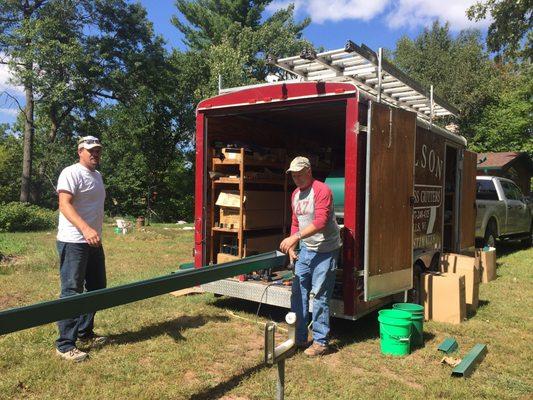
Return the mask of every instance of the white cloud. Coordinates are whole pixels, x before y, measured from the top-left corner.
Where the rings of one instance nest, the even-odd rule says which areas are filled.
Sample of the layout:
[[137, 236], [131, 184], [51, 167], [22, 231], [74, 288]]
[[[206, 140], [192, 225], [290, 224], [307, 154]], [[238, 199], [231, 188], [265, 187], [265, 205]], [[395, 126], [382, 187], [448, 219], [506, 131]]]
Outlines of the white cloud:
[[11, 108], [0, 108], [0, 114], [3, 114], [12, 117], [17, 117], [20, 111], [17, 107], [17, 109]]
[[[8, 66], [4, 64], [0, 64], [0, 91], [7, 91], [11, 94], [15, 95], [19, 94], [23, 94], [23, 87], [14, 85], [10, 81], [11, 77], [11, 73], [9, 70]], [[0, 60], [5, 58], [3, 53], [0, 53]]]
[[378, 17], [384, 19], [390, 28], [413, 28], [430, 25], [434, 20], [438, 19], [442, 22], [449, 21], [451, 29], [456, 31], [462, 29], [472, 27], [486, 27], [490, 21], [485, 20], [478, 23], [469, 20], [466, 16], [466, 10], [477, 0], [369, 0], [276, 0], [266, 8], [270, 13], [281, 8], [285, 8], [293, 2], [297, 11], [310, 16], [313, 22], [321, 24], [329, 21], [356, 20], [368, 21]]
[[448, 21], [452, 30], [459, 30], [467, 28], [476, 27], [480, 28], [488, 25], [489, 21], [487, 20], [477, 23], [466, 18], [466, 10], [477, 0], [448, 0], [444, 1], [436, 0], [397, 0], [392, 2], [391, 10], [387, 13], [386, 18], [388, 25], [392, 28], [401, 28], [405, 27], [414, 28], [421, 26], [427, 26], [437, 19], [444, 23]]

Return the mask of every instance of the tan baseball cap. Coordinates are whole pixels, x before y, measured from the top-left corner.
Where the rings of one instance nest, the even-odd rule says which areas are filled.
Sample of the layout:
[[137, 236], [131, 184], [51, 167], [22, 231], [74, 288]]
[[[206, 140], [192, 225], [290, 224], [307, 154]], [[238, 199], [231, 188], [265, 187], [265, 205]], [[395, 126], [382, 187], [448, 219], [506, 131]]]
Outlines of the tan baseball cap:
[[81, 137], [78, 141], [78, 149], [83, 148], [89, 150], [95, 147], [102, 147], [102, 145], [99, 139], [93, 136], [84, 136], [86, 137]]
[[309, 159], [305, 157], [299, 156], [297, 157], [296, 157], [291, 161], [290, 166], [286, 173], [293, 172], [297, 172], [301, 171], [306, 168], [311, 168], [311, 165]]

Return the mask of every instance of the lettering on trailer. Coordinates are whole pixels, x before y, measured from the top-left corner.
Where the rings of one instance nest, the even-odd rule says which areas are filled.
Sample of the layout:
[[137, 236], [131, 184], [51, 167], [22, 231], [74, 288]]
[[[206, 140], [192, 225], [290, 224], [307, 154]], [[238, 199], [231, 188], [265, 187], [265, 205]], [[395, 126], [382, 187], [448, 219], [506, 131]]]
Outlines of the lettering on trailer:
[[436, 249], [441, 248], [442, 244], [443, 183], [444, 179], [444, 150], [445, 146], [444, 139], [438, 135], [417, 126], [416, 139], [415, 169], [414, 205], [413, 222], [414, 239], [413, 243], [414, 249]]

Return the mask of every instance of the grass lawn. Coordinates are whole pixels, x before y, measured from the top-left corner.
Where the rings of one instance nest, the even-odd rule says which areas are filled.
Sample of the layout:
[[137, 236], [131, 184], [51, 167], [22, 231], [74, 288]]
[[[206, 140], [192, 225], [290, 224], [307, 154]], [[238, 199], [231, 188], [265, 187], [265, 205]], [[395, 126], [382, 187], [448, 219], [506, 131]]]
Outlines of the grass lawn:
[[[111, 337], [112, 343], [104, 348], [90, 351], [91, 360], [77, 365], [66, 362], [54, 355], [55, 323], [0, 337], [0, 398], [5, 399], [190, 399], [275, 399], [276, 369], [263, 367], [263, 329], [258, 323], [271, 319], [282, 321], [286, 311], [264, 306], [256, 319], [257, 304], [205, 294], [180, 297], [166, 295], [99, 312], [96, 318], [96, 331]], [[430, 322], [425, 323], [426, 346], [405, 358], [393, 358], [380, 355], [378, 326], [375, 313], [355, 322], [334, 320], [332, 332], [335, 352], [319, 359], [309, 359], [303, 354], [297, 354], [286, 362], [286, 399], [426, 399], [533, 398], [533, 362], [532, 289], [533, 249], [525, 250], [510, 246], [498, 257], [498, 279], [480, 287], [480, 307], [476, 315], [459, 326]], [[0, 310], [57, 298], [59, 287], [54, 231], [18, 234], [0, 234], [0, 254], [11, 255], [0, 262]], [[190, 261], [193, 242], [193, 232], [179, 230], [176, 225], [161, 225], [123, 236], [114, 234], [111, 227], [104, 228], [108, 284], [112, 286], [169, 273], [181, 263]], [[455, 356], [462, 357], [475, 343], [486, 343], [489, 353], [470, 379], [450, 378], [451, 369], [439, 363], [441, 356], [435, 348], [448, 336], [455, 336], [460, 346]]]

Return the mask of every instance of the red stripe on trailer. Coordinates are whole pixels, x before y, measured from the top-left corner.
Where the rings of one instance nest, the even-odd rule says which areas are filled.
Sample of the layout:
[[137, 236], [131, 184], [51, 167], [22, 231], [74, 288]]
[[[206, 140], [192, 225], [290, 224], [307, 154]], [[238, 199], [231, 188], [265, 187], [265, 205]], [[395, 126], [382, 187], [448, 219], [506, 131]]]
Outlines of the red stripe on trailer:
[[204, 114], [200, 113], [197, 113], [196, 118], [196, 133], [195, 166], [195, 228], [194, 261], [195, 267], [200, 268], [205, 264], [203, 259], [205, 238], [203, 238], [204, 226], [203, 216], [204, 190]]
[[355, 315], [355, 276], [354, 272], [357, 268], [356, 262], [358, 254], [355, 253], [356, 245], [358, 239], [357, 226], [357, 208], [356, 189], [358, 186], [358, 127], [358, 101], [355, 97], [347, 100], [346, 111], [345, 154], [345, 174], [344, 225], [345, 229], [344, 234], [343, 261], [343, 291], [344, 315]]
[[198, 106], [198, 110], [249, 104], [257, 102], [264, 102], [282, 101], [290, 99], [305, 98], [332, 95], [346, 94], [349, 92], [356, 93], [357, 89], [355, 85], [348, 83], [305, 82], [301, 83], [287, 83], [271, 84], [263, 86], [247, 88], [219, 95], [202, 101]]

